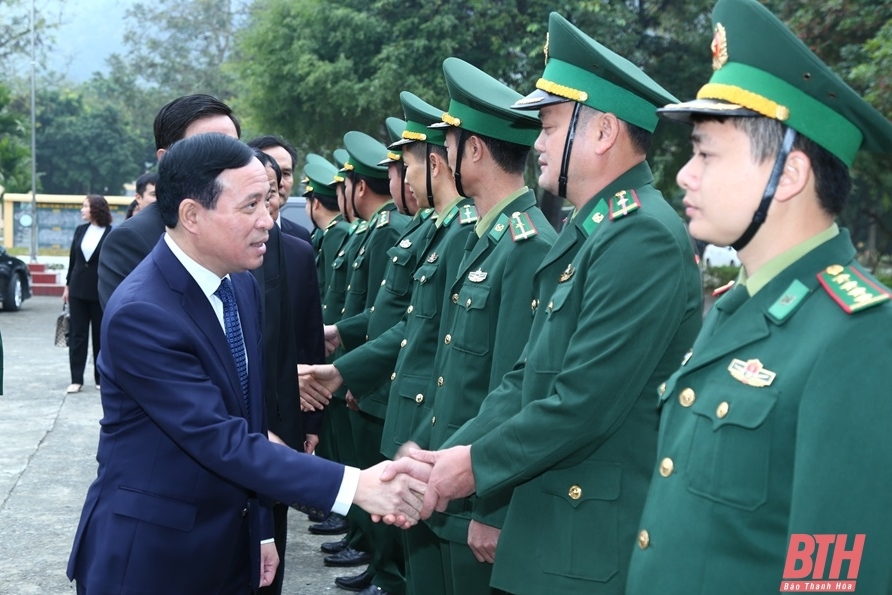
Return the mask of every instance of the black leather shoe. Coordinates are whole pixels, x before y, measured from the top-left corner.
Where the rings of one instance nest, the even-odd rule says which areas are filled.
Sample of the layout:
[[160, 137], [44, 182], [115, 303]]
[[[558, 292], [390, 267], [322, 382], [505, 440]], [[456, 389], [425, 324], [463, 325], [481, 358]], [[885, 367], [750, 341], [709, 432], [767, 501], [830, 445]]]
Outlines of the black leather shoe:
[[325, 521], [330, 515], [323, 513], [307, 513], [308, 521], [315, 523], [321, 523]]
[[359, 575], [339, 577], [335, 578], [335, 584], [341, 588], [352, 591], [365, 591], [371, 584], [372, 578], [372, 574], [368, 569]]
[[312, 525], [308, 528], [310, 532], [316, 535], [334, 535], [347, 533], [349, 526], [347, 519], [339, 515], [332, 514], [326, 519], [320, 523]]
[[347, 547], [339, 553], [325, 557], [323, 561], [325, 566], [334, 567], [346, 567], [357, 566], [370, 563], [371, 557], [369, 553], [357, 550]]
[[374, 585], [371, 585], [359, 593], [361, 595], [390, 595], [390, 593]]
[[320, 548], [323, 553], [330, 554], [336, 554], [342, 551], [348, 546], [348, 542], [346, 538], [340, 540], [335, 542], [326, 542], [321, 544]]

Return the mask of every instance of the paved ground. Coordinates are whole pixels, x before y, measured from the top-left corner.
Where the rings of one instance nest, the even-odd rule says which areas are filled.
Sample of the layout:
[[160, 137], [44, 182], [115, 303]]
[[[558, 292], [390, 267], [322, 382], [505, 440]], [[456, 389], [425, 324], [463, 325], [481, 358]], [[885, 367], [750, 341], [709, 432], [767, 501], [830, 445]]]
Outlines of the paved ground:
[[[64, 392], [69, 382], [67, 350], [53, 346], [55, 320], [61, 310], [61, 300], [56, 297], [35, 297], [25, 302], [22, 310], [16, 313], [0, 312], [0, 323], [4, 352], [4, 394], [0, 399], [0, 595], [49, 595], [74, 594], [74, 589], [65, 576], [68, 555], [86, 491], [96, 472], [95, 456], [101, 413], [99, 394], [92, 385], [85, 385], [83, 392], [71, 395]], [[348, 593], [333, 586], [334, 576], [361, 572], [363, 568], [335, 570], [323, 566], [319, 543], [332, 539], [313, 536], [307, 532], [308, 521], [304, 515], [294, 512], [290, 516], [290, 537], [284, 593], [288, 595], [312, 595], [318, 593]], [[88, 362], [87, 378], [92, 378]]]

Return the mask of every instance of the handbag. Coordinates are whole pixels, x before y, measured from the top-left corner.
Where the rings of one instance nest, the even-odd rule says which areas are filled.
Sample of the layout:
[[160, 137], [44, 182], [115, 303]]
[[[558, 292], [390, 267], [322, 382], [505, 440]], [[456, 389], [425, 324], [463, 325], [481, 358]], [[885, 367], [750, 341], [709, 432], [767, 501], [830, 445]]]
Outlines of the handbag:
[[67, 303], [63, 305], [63, 311], [58, 317], [56, 322], [55, 339], [55, 346], [60, 347], [68, 347], [68, 343], [70, 323], [69, 307]]

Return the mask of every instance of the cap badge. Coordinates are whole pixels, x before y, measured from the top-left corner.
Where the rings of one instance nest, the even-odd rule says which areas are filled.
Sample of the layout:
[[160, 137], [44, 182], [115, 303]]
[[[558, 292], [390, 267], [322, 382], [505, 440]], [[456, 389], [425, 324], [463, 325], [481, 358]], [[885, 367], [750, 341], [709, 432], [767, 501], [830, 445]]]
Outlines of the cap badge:
[[719, 70], [726, 64], [728, 60], [727, 41], [725, 28], [718, 22], [715, 27], [714, 37], [711, 43], [712, 57], [712, 66], [715, 71]]
[[744, 384], [755, 387], [766, 387], [770, 385], [776, 377], [775, 373], [764, 368], [761, 362], [757, 359], [748, 360], [747, 362], [734, 358], [728, 368], [729, 371], [734, 378]]

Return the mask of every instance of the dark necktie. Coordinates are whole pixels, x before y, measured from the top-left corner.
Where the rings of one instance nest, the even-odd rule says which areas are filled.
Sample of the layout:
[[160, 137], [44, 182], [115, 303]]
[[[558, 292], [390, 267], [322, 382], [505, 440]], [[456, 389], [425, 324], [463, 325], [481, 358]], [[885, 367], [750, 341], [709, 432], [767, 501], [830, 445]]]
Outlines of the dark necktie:
[[246, 409], [250, 411], [248, 392], [248, 374], [244, 340], [238, 316], [237, 306], [231, 282], [228, 278], [223, 278], [219, 287], [214, 293], [223, 302], [225, 332], [238, 373]]

